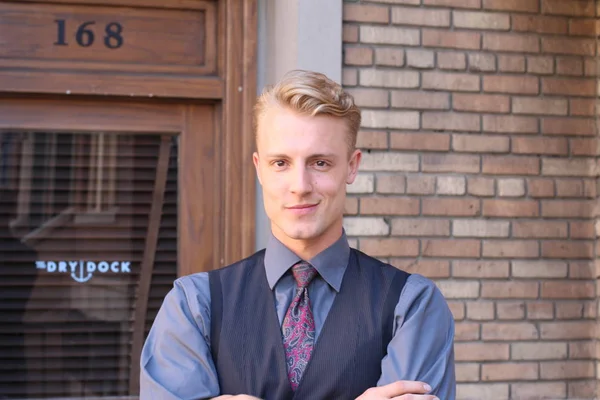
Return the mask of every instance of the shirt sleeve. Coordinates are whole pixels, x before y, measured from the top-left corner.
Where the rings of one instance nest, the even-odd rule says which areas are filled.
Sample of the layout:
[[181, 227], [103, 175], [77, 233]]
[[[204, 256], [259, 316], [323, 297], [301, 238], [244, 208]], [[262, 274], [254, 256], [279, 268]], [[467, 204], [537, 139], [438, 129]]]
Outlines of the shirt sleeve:
[[216, 370], [213, 362], [210, 349], [210, 289], [207, 273], [202, 273], [184, 277], [175, 281], [174, 286], [165, 298], [151, 329], [141, 353], [140, 398], [146, 400], [191, 400], [206, 399], [218, 396], [220, 392]]
[[454, 319], [442, 294], [432, 281], [418, 274], [410, 274], [395, 309], [394, 333], [388, 347], [388, 354], [382, 359], [382, 374], [377, 386], [382, 386], [400, 380], [416, 380], [425, 382], [433, 388], [431, 393], [444, 400], [454, 400], [456, 396], [456, 388], [454, 358]]

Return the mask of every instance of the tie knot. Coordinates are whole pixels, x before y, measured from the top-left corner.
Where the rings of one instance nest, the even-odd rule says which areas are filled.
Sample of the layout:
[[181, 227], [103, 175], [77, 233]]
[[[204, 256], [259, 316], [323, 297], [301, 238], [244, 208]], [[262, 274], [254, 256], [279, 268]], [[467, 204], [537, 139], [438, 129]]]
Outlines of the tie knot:
[[309, 285], [312, 280], [316, 275], [317, 271], [312, 265], [307, 262], [302, 261], [292, 266], [292, 272], [295, 279], [300, 289], [301, 288], [305, 288]]

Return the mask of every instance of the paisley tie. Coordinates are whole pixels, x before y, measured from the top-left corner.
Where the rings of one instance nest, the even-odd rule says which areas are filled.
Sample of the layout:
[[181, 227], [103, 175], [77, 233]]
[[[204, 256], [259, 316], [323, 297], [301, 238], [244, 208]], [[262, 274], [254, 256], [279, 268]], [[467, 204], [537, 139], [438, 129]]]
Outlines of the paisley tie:
[[315, 340], [315, 326], [308, 296], [308, 285], [315, 276], [317, 272], [313, 266], [303, 261], [296, 264], [292, 267], [292, 272], [297, 284], [297, 289], [296, 294], [289, 307], [283, 320], [282, 327], [283, 342], [286, 356], [286, 362], [288, 373], [288, 377], [292, 388], [295, 392], [299, 384], [312, 352]]

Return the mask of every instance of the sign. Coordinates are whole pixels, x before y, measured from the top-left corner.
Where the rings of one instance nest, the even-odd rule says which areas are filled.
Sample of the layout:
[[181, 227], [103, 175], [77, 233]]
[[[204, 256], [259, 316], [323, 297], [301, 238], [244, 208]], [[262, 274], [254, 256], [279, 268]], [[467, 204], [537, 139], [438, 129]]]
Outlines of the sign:
[[46, 270], [49, 273], [55, 273], [64, 274], [69, 273], [74, 280], [80, 283], [84, 283], [88, 281], [92, 278], [94, 273], [107, 274], [107, 273], [122, 274], [131, 273], [130, 266], [131, 263], [127, 261], [99, 261], [86, 261], [81, 260], [77, 261], [36, 261], [36, 269]]

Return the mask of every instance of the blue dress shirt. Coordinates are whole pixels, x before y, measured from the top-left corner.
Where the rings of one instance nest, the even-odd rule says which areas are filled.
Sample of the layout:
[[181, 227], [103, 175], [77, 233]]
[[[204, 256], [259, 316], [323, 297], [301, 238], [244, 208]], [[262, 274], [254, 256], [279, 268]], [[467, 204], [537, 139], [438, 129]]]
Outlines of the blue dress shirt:
[[[226, 393], [220, 393], [217, 372], [211, 357], [210, 344], [210, 295], [208, 273], [198, 273], [175, 280], [173, 288], [167, 295], [158, 313], [144, 346], [141, 357], [140, 396], [141, 400], [186, 400], [209, 399]], [[419, 274], [411, 274], [407, 281], [396, 306], [392, 338], [388, 346], [388, 353], [381, 361], [382, 373], [377, 385], [382, 386], [398, 380], [419, 380], [428, 383], [433, 389], [431, 393], [443, 400], [454, 400], [456, 391], [453, 344], [454, 336], [454, 320], [444, 298], [433, 282]], [[317, 340], [335, 296], [339, 291], [348, 262], [350, 250], [346, 236], [342, 234], [338, 241], [309, 261], [319, 273], [309, 286], [309, 296], [314, 317]], [[295, 293], [295, 281], [289, 269], [301, 259], [272, 235], [266, 248], [265, 265], [268, 283], [274, 294], [274, 302], [280, 325]]]

